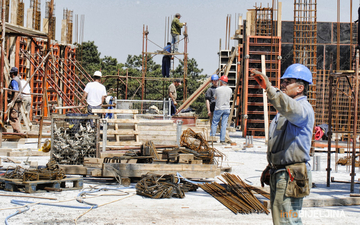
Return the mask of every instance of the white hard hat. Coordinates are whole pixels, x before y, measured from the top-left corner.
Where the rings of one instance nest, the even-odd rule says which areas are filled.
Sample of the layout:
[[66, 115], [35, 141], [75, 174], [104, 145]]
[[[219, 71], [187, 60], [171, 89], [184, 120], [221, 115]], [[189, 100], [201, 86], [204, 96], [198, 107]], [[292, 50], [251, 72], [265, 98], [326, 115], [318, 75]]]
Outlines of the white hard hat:
[[110, 102], [113, 98], [113, 96], [108, 96], [105, 98], [105, 102], [108, 104], [110, 104]]
[[94, 73], [94, 77], [95, 76], [101, 77], [102, 75], [103, 74], [99, 71], [95, 71]]

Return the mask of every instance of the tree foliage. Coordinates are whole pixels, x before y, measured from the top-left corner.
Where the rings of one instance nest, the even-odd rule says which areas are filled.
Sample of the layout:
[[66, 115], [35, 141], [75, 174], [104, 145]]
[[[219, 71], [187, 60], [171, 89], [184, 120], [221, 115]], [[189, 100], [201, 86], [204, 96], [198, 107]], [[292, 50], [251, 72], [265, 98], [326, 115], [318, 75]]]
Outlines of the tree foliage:
[[[147, 56], [146, 65], [143, 65], [142, 55], [128, 55], [126, 62], [122, 63], [119, 63], [116, 58], [110, 56], [100, 57], [101, 54], [93, 41], [89, 41], [78, 45], [77, 56], [77, 60], [82, 63], [83, 68], [91, 75], [97, 70], [101, 70], [103, 75], [102, 82], [105, 86], [109, 95], [115, 96], [119, 99], [135, 99], [140, 100], [142, 97], [142, 88], [141, 86], [143, 73], [142, 68], [146, 68], [146, 77], [155, 79], [145, 79], [145, 86], [144, 99], [151, 100], [163, 100], [164, 98], [168, 98], [168, 87], [174, 80], [158, 79], [155, 78], [162, 78], [161, 65], [157, 64], [150, 56]], [[186, 92], [188, 97], [197, 90], [197, 89], [203, 82], [206, 76], [202, 74], [203, 70], [198, 68], [198, 64], [194, 58], [189, 58], [187, 65]], [[203, 92], [190, 107], [195, 111], [197, 115], [201, 118], [207, 117], [207, 113], [205, 103], [205, 96]], [[171, 76], [183, 80], [184, 76], [184, 62], [180, 60], [180, 64], [171, 72]], [[183, 96], [183, 84], [177, 88], [178, 97], [177, 98], [179, 103], [182, 104]]]

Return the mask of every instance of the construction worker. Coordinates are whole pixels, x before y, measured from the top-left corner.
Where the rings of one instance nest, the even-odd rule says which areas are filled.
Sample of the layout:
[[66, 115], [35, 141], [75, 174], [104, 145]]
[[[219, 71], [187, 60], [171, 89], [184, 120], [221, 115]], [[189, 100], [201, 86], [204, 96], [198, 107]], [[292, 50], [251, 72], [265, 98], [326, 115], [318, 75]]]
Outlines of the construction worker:
[[[10, 110], [9, 121], [14, 133], [21, 133], [21, 127], [19, 115], [22, 102], [22, 94], [19, 94], [13, 106]], [[15, 91], [19, 91], [22, 89], [21, 82], [18, 76], [18, 68], [16, 67], [12, 67], [10, 71], [10, 76], [12, 79], [9, 85], [9, 89], [11, 89]], [[17, 96], [18, 92], [10, 92], [8, 96], [10, 101], [14, 101], [12, 100]]]
[[[171, 55], [169, 55], [165, 54], [162, 59], [162, 73], [163, 77], [165, 77], [169, 78], [170, 74], [170, 69]], [[164, 52], [166, 53], [170, 53], [171, 51], [171, 43], [169, 42], [168, 42], [166, 47], [165, 45]]]
[[180, 79], [176, 79], [175, 81], [174, 79], [174, 82], [170, 84], [168, 88], [169, 94], [169, 98], [171, 98], [171, 115], [174, 115], [176, 112], [177, 101], [176, 103], [177, 95], [177, 93], [176, 88], [181, 85], [181, 83]]
[[312, 73], [307, 67], [301, 64], [293, 64], [287, 68], [284, 74], [281, 78], [280, 90], [272, 86], [267, 76], [258, 71], [252, 70], [255, 79], [267, 93], [269, 102], [274, 106], [278, 113], [271, 122], [269, 133], [269, 138], [267, 154], [268, 165], [261, 175], [261, 185], [270, 184], [270, 201], [272, 213], [272, 217], [274, 225], [281, 224], [302, 224], [300, 216], [300, 210], [302, 209], [303, 197], [310, 193], [311, 180], [310, 153], [314, 121], [314, 111], [311, 105], [307, 100], [307, 95], [309, 84], [312, 84]]
[[[211, 127], [213, 117], [213, 113], [215, 109], [215, 91], [218, 86], [219, 78], [219, 77], [217, 74], [213, 74], [211, 77], [212, 86], [207, 90], [205, 94], [206, 104], [207, 109], [209, 118], [210, 126]], [[232, 142], [227, 131], [226, 130], [225, 141], [226, 143], [230, 143]], [[221, 131], [221, 122], [219, 122], [219, 125]]]
[[25, 111], [25, 113], [29, 113], [30, 111], [31, 101], [31, 97], [30, 92], [31, 94], [31, 89], [29, 83], [27, 83], [25, 79], [21, 79], [21, 84], [23, 88], [23, 104]]
[[182, 23], [178, 20], [180, 20], [181, 16], [179, 13], [176, 13], [174, 18], [172, 21], [171, 27], [172, 43], [173, 47], [172, 52], [174, 53], [178, 53], [178, 44], [180, 39], [179, 37], [181, 34], [181, 28], [186, 25], [186, 23]]
[[92, 109], [101, 109], [106, 96], [107, 96], [106, 90], [105, 86], [101, 84], [101, 79], [102, 73], [99, 71], [95, 71], [93, 76], [94, 80], [93, 82], [89, 82], [85, 87], [83, 95], [80, 104], [80, 106], [85, 99], [88, 105], [87, 108], [89, 116], [90, 115], [95, 115], [92, 113]]
[[228, 80], [227, 76], [222, 76], [220, 79], [220, 87], [216, 87], [214, 98], [215, 96], [215, 108], [213, 114], [213, 118], [212, 120], [210, 136], [215, 136], [217, 127], [221, 119], [220, 139], [220, 143], [225, 144], [226, 144], [225, 137], [226, 133], [226, 129], [228, 121], [228, 118], [230, 114], [230, 100], [232, 96], [232, 89], [227, 86]]

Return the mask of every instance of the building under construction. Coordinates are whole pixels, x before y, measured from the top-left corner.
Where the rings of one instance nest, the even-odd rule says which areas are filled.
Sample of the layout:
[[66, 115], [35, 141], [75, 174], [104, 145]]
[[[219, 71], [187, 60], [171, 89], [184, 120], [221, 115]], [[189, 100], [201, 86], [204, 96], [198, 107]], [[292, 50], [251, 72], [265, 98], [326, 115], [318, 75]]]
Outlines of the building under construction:
[[[209, 137], [209, 122], [197, 120], [197, 116], [181, 114], [181, 110], [189, 107], [210, 85], [212, 79], [206, 78], [195, 92], [188, 93], [187, 86], [188, 31], [186, 25], [184, 31], [184, 52], [172, 53], [150, 50], [147, 42], [153, 42], [147, 26], [143, 25], [143, 41], [141, 75], [134, 77], [110, 74], [103, 77], [114, 77], [125, 87], [120, 92], [124, 98], [101, 108], [93, 109], [92, 113], [106, 114], [105, 118], [81, 112], [80, 105], [86, 83], [94, 80], [75, 58], [79, 51], [73, 41], [73, 31], [77, 32], [77, 19], [73, 24], [73, 11], [64, 8], [61, 23], [61, 41], [55, 41], [56, 20], [54, 0], [46, 0], [45, 15], [42, 20], [40, 0], [30, 0], [30, 7], [25, 9], [23, 0], [2, 0], [1, 5], [1, 22], [0, 117], [2, 128], [0, 135], [0, 155], [5, 153], [8, 158], [0, 158], [0, 189], [7, 191], [21, 191], [31, 194], [40, 190], [57, 192], [83, 189], [86, 181], [92, 191], [76, 191], [76, 202], [91, 205], [80, 209], [88, 210], [75, 218], [75, 223], [93, 209], [93, 217], [85, 223], [119, 222], [119, 212], [125, 215], [120, 222], [138, 223], [144, 217], [143, 223], [163, 223], [183, 221], [187, 217], [190, 224], [201, 218], [201, 224], [222, 222], [237, 223], [243, 219], [234, 218], [236, 214], [253, 214], [259, 220], [271, 223], [271, 219], [260, 214], [270, 214], [269, 189], [259, 187], [260, 166], [267, 166], [267, 139], [269, 125], [277, 112], [267, 100], [266, 93], [251, 75], [251, 71], [255, 69], [266, 74], [273, 86], [279, 87], [281, 76], [290, 64], [299, 63], [306, 65], [312, 73], [313, 82], [308, 93], [308, 99], [315, 111], [316, 126], [326, 124], [329, 128], [327, 143], [313, 141], [312, 148], [328, 146], [328, 150], [311, 150], [313, 160], [319, 160], [313, 154], [326, 154], [327, 169], [321, 171], [319, 162], [314, 163], [314, 173], [313, 188], [319, 183], [319, 189], [315, 189], [316, 197], [304, 200], [304, 208], [344, 204], [343, 200], [328, 194], [337, 190], [324, 189], [323, 182], [317, 178], [327, 176], [327, 187], [330, 186], [330, 172], [334, 163], [336, 172], [339, 165], [346, 165], [346, 173], [351, 168], [351, 181], [339, 181], [332, 177], [331, 182], [351, 183], [350, 192], [354, 192], [355, 167], [360, 166], [358, 145], [359, 53], [358, 44], [360, 39], [358, 25], [350, 19], [348, 23], [317, 21], [317, 0], [294, 0], [294, 21], [281, 21], [282, 3], [273, 1], [272, 5], [255, 4], [253, 8], [247, 10], [245, 16], [235, 16], [236, 30], [231, 34], [231, 15], [226, 17], [226, 36], [224, 44], [219, 46], [219, 63], [216, 73], [220, 76], [228, 76], [228, 86], [233, 90], [230, 119], [234, 139], [232, 143], [217, 143], [217, 138]], [[168, 55], [182, 61], [183, 101], [176, 114], [171, 117], [165, 82], [172, 82], [175, 78], [150, 77], [147, 67], [148, 59], [157, 55]], [[21, 110], [24, 133], [13, 133], [8, 123], [9, 111], [15, 101], [7, 98], [11, 92], [9, 71], [13, 67], [17, 67], [20, 75], [31, 87], [31, 106], [29, 111]], [[48, 210], [32, 210], [25, 220], [13, 220], [18, 224], [67, 222], [64, 214], [52, 211], [56, 204], [44, 203], [53, 206]], [[197, 187], [203, 189], [198, 197], [196, 192], [185, 205], [168, 205], [171, 200], [162, 202], [154, 217], [154, 204], [144, 211], [147, 201], [143, 199], [126, 202], [126, 198], [138, 195], [151, 198], [184, 198], [188, 191], [196, 191]], [[111, 202], [94, 204], [84, 201], [86, 194], [101, 191], [92, 185], [108, 185], [116, 181], [116, 194], [108, 194]], [[162, 99], [146, 99], [153, 82], [163, 82]], [[135, 79], [138, 85], [135, 92], [141, 92], [141, 99], [131, 99], [128, 95], [129, 79]], [[119, 186], [129, 186], [134, 180], [138, 182], [130, 195], [119, 195]], [[20, 146], [20, 140], [38, 138], [37, 146], [32, 149]], [[39, 167], [36, 160], [29, 161], [29, 156], [45, 156], [39, 160], [49, 160], [45, 166]], [[118, 200], [125, 203], [98, 213], [95, 209], [108, 204], [120, 204]], [[244, 181], [238, 175], [230, 174], [232, 167], [248, 176]], [[39, 203], [20, 201], [19, 205], [29, 209]], [[222, 208], [216, 208], [219, 202], [235, 215], [226, 214]], [[360, 197], [355, 200], [347, 200], [345, 204], [360, 205]], [[224, 172], [220, 180], [223, 184], [208, 180], [217, 176]], [[4, 219], [6, 224], [9, 218], [27, 211], [20, 210]], [[16, 201], [1, 201], [4, 208], [8, 204], [16, 204]], [[209, 204], [207, 194], [219, 201]], [[198, 185], [186, 179], [196, 179], [204, 184]], [[14, 158], [27, 156], [26, 161], [20, 162]], [[252, 141], [253, 136], [259, 139], [256, 147]], [[308, 216], [308, 221], [312, 222], [319, 219]], [[230, 39], [235, 40], [235, 46], [230, 46]], [[127, 196], [115, 201], [114, 196]], [[325, 195], [331, 199], [315, 199]], [[74, 207], [69, 205], [58, 205], [64, 208]], [[162, 218], [170, 215], [170, 221]], [[139, 217], [139, 208], [144, 213]], [[45, 214], [34, 219], [36, 214]], [[52, 213], [56, 218], [47, 218]], [[135, 213], [127, 214], [131, 208]], [[335, 160], [330, 157], [334, 152]], [[358, 212], [352, 208], [348, 211]]]

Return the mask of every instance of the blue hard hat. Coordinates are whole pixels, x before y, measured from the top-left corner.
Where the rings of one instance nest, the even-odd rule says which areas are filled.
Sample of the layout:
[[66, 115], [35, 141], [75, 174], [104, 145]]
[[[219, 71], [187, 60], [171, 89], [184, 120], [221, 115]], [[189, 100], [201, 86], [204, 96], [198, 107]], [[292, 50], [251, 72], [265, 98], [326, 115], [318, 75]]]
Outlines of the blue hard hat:
[[12, 67], [10, 71], [10, 73], [18, 73], [18, 68], [16, 67]]
[[218, 80], [219, 78], [220, 77], [216, 74], [214, 74], [211, 76], [211, 80], [214, 81]]
[[309, 83], [310, 84], [312, 84], [312, 74], [310, 70], [305, 66], [301, 64], [293, 64], [287, 68], [285, 72], [281, 78], [282, 79], [288, 78], [289, 79], [293, 78], [294, 79], [300, 79]]

